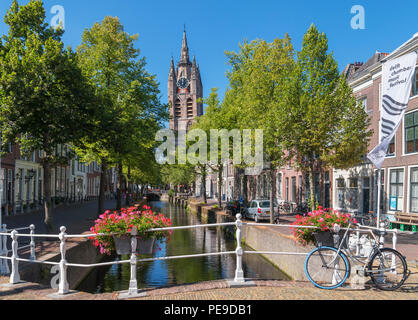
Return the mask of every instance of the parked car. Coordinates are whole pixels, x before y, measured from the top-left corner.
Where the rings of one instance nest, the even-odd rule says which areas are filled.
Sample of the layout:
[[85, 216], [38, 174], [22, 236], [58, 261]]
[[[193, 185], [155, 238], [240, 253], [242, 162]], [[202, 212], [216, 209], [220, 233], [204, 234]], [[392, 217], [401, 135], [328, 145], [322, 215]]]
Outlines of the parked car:
[[[261, 200], [252, 200], [249, 204], [247, 208], [243, 211], [243, 216], [246, 218], [254, 219], [256, 223], [257, 222], [263, 220], [270, 220], [270, 200], [265, 200], [259, 199]], [[278, 207], [277, 203], [274, 203], [274, 218], [275, 222], [277, 220], [279, 216], [278, 211]]]

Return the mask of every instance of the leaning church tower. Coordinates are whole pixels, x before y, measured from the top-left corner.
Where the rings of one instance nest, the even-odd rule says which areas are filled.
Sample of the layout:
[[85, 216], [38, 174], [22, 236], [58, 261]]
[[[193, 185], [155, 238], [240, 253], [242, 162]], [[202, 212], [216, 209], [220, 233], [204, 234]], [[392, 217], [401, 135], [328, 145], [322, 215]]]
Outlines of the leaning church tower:
[[168, 81], [168, 98], [170, 117], [169, 124], [169, 128], [176, 131], [183, 130], [188, 130], [196, 117], [203, 115], [203, 103], [198, 103], [198, 99], [203, 98], [203, 90], [199, 67], [196, 61], [195, 57], [193, 57], [193, 62], [190, 62], [189, 55], [189, 49], [187, 43], [186, 32], [184, 29], [182, 44], [180, 60], [175, 68], [173, 57], [171, 59]]

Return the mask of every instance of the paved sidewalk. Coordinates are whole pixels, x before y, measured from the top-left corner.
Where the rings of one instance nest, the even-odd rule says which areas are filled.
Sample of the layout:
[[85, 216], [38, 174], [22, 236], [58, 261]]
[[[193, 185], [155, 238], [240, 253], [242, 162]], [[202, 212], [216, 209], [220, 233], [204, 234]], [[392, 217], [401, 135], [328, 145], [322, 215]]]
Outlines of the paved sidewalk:
[[[413, 233], [411, 232], [409, 233], [399, 233], [398, 236], [396, 248], [399, 251], [405, 256], [407, 261], [410, 261], [418, 263], [418, 232]], [[280, 217], [280, 224], [292, 224], [295, 220], [295, 215], [284, 215]], [[385, 247], [392, 247], [392, 233], [389, 233], [385, 238]], [[290, 228], [280, 228], [270, 227], [276, 230], [280, 230], [280, 233], [287, 234], [291, 234]], [[254, 221], [248, 220], [250, 222]]]
[[[58, 234], [61, 226], [65, 226], [68, 234], [79, 234], [89, 230], [89, 229], [94, 223], [94, 219], [96, 218], [98, 206], [98, 200], [97, 200], [76, 204], [71, 204], [67, 206], [63, 205], [57, 208], [53, 209], [53, 217], [52, 221], [53, 225], [53, 233]], [[3, 223], [7, 224], [7, 228], [10, 229], [22, 227], [27, 227], [33, 223], [35, 226], [35, 233], [44, 233], [45, 231], [43, 210], [38, 210], [40, 211], [29, 213], [3, 217]], [[112, 199], [113, 200], [105, 200], [104, 205], [105, 209], [114, 209], [116, 206], [116, 200]]]

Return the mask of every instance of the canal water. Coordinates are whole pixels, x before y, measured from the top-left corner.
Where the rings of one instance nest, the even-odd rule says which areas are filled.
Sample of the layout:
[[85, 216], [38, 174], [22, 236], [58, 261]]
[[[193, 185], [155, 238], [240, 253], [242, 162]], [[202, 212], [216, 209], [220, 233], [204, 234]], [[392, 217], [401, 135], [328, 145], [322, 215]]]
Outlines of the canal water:
[[[137, 276], [138, 288], [148, 288], [193, 283], [203, 281], [223, 279], [231, 279], [235, 278], [236, 258], [235, 254], [166, 260], [138, 263], [137, 270]], [[216, 227], [174, 230], [168, 243], [164, 241], [158, 241], [158, 248], [152, 256], [157, 257], [228, 251], [235, 251], [236, 246], [234, 226]], [[100, 293], [127, 290], [129, 286], [130, 274], [130, 265], [126, 263], [94, 268], [91, 272], [79, 286], [77, 290], [93, 293]], [[248, 278], [267, 279], [288, 280], [287, 276], [276, 267], [261, 256], [256, 254], [243, 255], [243, 261], [244, 276]], [[151, 202], [152, 210], [165, 215], [171, 219], [173, 226], [179, 226], [214, 223], [210, 217], [206, 220], [197, 214], [192, 214], [185, 209], [166, 202]], [[106, 260], [129, 259], [129, 256], [114, 256]], [[244, 246], [244, 250], [250, 250]], [[151, 256], [140, 256], [140, 258]]]

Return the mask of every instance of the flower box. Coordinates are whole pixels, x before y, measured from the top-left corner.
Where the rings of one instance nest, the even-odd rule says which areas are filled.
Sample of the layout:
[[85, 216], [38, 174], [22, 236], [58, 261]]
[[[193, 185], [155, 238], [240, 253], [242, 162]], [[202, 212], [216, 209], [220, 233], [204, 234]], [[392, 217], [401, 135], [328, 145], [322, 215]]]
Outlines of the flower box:
[[[334, 246], [333, 236], [332, 232], [334, 225], [338, 225], [342, 228], [347, 228], [351, 220], [356, 223], [355, 219], [352, 219], [350, 214], [344, 214], [330, 208], [323, 209], [319, 205], [318, 209], [303, 216], [297, 215], [296, 220], [292, 225], [293, 233], [296, 241], [303, 245], [314, 244], [318, 246], [320, 242], [324, 246]], [[339, 233], [340, 241], [344, 235], [344, 231], [342, 229]], [[345, 243], [343, 247], [347, 247]]]
[[100, 253], [109, 255], [115, 251], [119, 254], [129, 254], [132, 252], [131, 245], [131, 234], [134, 233], [137, 237], [137, 248], [136, 252], [139, 254], [148, 254], [152, 253], [152, 248], [154, 243], [154, 239], [170, 241], [171, 230], [158, 230], [161, 228], [166, 228], [171, 226], [170, 219], [161, 214], [157, 214], [152, 212], [151, 208], [147, 206], [143, 206], [142, 211], [137, 205], [129, 208], [124, 208], [119, 211], [112, 211], [108, 210], [97, 219], [94, 226], [89, 229], [97, 235], [89, 237], [93, 242], [95, 246], [100, 248]]
[[[333, 232], [326, 231], [324, 232], [313, 232], [312, 234], [314, 238], [315, 241], [315, 245], [318, 247], [322, 246], [333, 247], [338, 248], [339, 245], [344, 236], [345, 232], [341, 230], [338, 234], [339, 238], [337, 243], [335, 238], [337, 234]], [[343, 248], [347, 248], [347, 242], [346, 240], [342, 247]]]
[[[114, 234], [113, 238], [115, 243], [116, 253], [119, 255], [130, 254], [132, 253], [131, 236], [127, 235], [119, 236], [115, 236]], [[136, 252], [138, 254], [152, 254], [153, 247], [154, 245], [155, 237], [154, 237], [147, 239], [142, 239], [139, 237], [137, 237], [137, 241]]]

